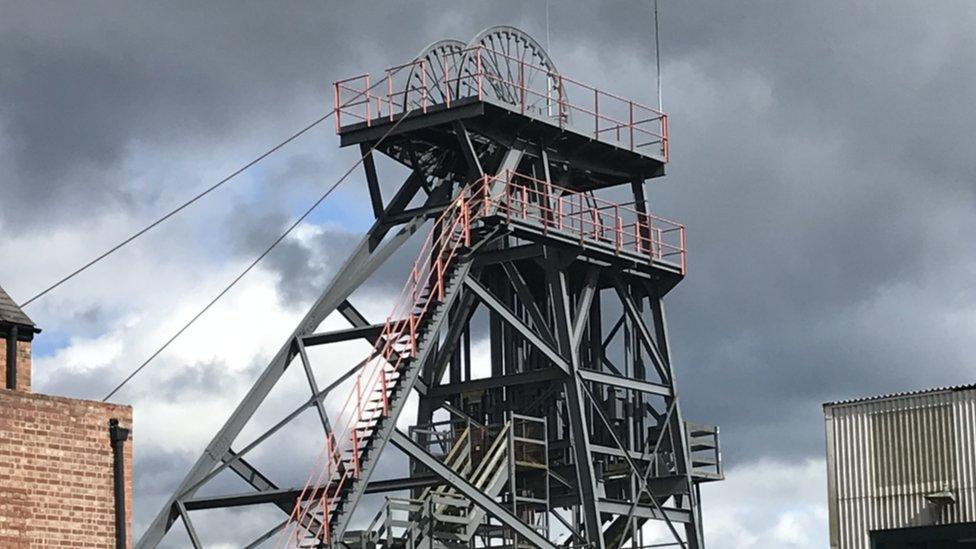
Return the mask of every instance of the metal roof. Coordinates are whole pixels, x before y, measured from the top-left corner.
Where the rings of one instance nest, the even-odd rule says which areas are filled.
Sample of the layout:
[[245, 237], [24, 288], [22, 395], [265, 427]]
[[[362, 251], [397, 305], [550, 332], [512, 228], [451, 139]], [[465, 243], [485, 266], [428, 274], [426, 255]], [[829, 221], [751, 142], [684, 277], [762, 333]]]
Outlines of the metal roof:
[[34, 323], [22, 310], [4, 290], [0, 286], [0, 323], [6, 323], [22, 325], [34, 327]]
[[953, 392], [971, 390], [976, 390], [976, 383], [973, 384], [952, 386], [894, 393], [875, 396], [856, 398], [825, 403], [823, 407], [833, 406], [855, 404], [865, 402], [929, 394], [948, 392]]

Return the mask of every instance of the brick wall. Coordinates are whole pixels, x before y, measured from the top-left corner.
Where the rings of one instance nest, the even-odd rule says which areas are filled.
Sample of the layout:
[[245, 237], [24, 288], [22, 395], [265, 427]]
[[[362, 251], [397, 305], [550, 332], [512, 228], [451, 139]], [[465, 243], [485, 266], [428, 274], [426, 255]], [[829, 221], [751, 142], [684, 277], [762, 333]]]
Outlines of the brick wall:
[[[131, 427], [132, 407], [0, 389], [0, 548], [9, 549], [44, 547], [77, 547], [114, 548], [115, 525], [114, 508], [113, 456], [109, 436], [109, 419], [118, 418], [122, 427]], [[127, 531], [131, 542], [131, 478], [132, 438], [125, 445], [125, 462]]]
[[[31, 357], [32, 353], [31, 348], [32, 343], [28, 341], [18, 341], [17, 375], [16, 386], [18, 391], [31, 392], [31, 387], [32, 370]], [[6, 378], [7, 343], [6, 338], [0, 338], [0, 380], [4, 381], [0, 385], [0, 389], [7, 387]]]

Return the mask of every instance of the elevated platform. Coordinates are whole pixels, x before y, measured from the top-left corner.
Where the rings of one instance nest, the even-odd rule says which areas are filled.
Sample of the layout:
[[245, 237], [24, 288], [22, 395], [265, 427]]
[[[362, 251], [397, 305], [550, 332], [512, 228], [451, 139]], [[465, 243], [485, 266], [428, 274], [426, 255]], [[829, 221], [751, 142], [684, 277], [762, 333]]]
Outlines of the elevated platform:
[[[406, 65], [335, 82], [334, 123], [343, 146], [359, 146], [372, 219], [366, 234], [299, 322], [150, 525], [138, 547], [156, 548], [177, 521], [183, 523], [195, 548], [224, 526], [201, 511], [254, 505], [255, 547], [275, 537], [287, 547], [458, 547], [470, 545], [524, 549], [649, 547], [648, 543], [702, 549], [698, 484], [722, 478], [717, 428], [685, 423], [674, 382], [663, 297], [686, 275], [685, 227], [649, 213], [646, 180], [662, 175], [668, 159], [668, 118], [657, 110], [562, 76], [538, 41], [516, 28], [496, 25], [463, 42], [449, 38], [431, 43]], [[365, 317], [353, 304], [399, 269], [401, 253], [416, 254], [399, 293], [381, 316]], [[377, 152], [408, 168], [399, 186], [378, 174]], [[311, 469], [307, 476], [292, 468], [273, 480], [283, 451]], [[383, 470], [407, 459], [411, 476], [378, 480]], [[371, 346], [361, 359], [329, 345], [363, 341]], [[673, 543], [662, 542], [649, 521], [666, 521]], [[317, 446], [318, 459], [308, 446], [277, 448], [281, 436]], [[251, 489], [229, 492], [228, 474], [239, 476]], [[336, 314], [350, 322], [348, 327], [323, 331]], [[324, 438], [308, 437], [308, 420], [322, 425]], [[380, 493], [391, 501], [374, 521]], [[295, 407], [269, 429], [267, 420], [287, 411], [283, 403]], [[491, 429], [509, 425], [505, 438]], [[293, 381], [304, 373], [308, 386]]]
[[[562, 76], [551, 69], [482, 45], [464, 50], [448, 52], [433, 60], [429, 56], [387, 70], [378, 78], [365, 74], [334, 83], [336, 127], [343, 146], [375, 142], [393, 129], [380, 148], [386, 154], [411, 167], [418, 161], [398, 137], [409, 135], [410, 142], [422, 141], [448, 154], [457, 147], [455, 123], [462, 122], [483, 150], [491, 146], [512, 147], [518, 142], [544, 145], [549, 162], [564, 166], [566, 173], [553, 175], [561, 185], [577, 190], [588, 190], [661, 176], [668, 159], [668, 116], [655, 109]], [[527, 152], [538, 157], [544, 152], [530, 148]]]
[[493, 177], [487, 176], [472, 189], [474, 199], [482, 204], [479, 222], [487, 225], [501, 227], [520, 239], [549, 246], [561, 246], [578, 250], [581, 259], [640, 273], [665, 282], [667, 288], [673, 287], [685, 275], [686, 267], [685, 229], [682, 224], [635, 209], [637, 205], [616, 203], [561, 187], [521, 174], [509, 172]]

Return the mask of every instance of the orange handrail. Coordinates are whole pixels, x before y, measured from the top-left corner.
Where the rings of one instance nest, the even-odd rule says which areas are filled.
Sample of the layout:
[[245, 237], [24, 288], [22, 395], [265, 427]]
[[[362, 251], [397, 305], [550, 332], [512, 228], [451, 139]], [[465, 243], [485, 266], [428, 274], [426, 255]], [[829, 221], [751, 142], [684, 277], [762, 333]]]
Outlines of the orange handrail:
[[[461, 251], [470, 246], [472, 225], [481, 218], [491, 216], [541, 225], [543, 231], [556, 231], [578, 240], [582, 247], [597, 244], [612, 247], [616, 253], [630, 253], [647, 257], [650, 262], [673, 261], [674, 256], [683, 274], [685, 269], [684, 225], [585, 193], [575, 192], [532, 177], [508, 171], [498, 176], [485, 176], [461, 191], [434, 223], [410, 272], [408, 279], [372, 348], [326, 438], [324, 454], [320, 459], [298, 498], [289, 519], [297, 536], [304, 517], [318, 510], [322, 512], [321, 527], [312, 535], [328, 542], [331, 531], [332, 510], [348, 483], [362, 475], [362, 452], [378, 422], [390, 412], [389, 394], [397, 387], [404, 364], [417, 357], [422, 327], [436, 304], [445, 300], [447, 280]], [[301, 503], [319, 493], [318, 503], [304, 508]], [[283, 539], [290, 539], [292, 533], [286, 533]]]
[[[441, 59], [443, 71], [440, 82], [431, 83], [428, 78], [427, 60], [419, 59], [387, 69], [381, 79], [371, 85], [368, 74], [336, 81], [334, 85], [337, 132], [341, 132], [343, 115], [368, 125], [381, 118], [392, 120], [416, 106], [425, 113], [431, 104], [431, 86], [443, 86], [444, 104], [449, 109], [460, 99], [474, 97], [484, 100], [486, 91], [493, 86], [502, 86], [513, 91], [513, 97], [504, 98], [524, 114], [541, 101], [547, 106], [546, 116], [555, 118], [560, 127], [575, 126], [590, 133], [596, 140], [620, 144], [634, 151], [652, 145], [657, 146], [665, 163], [669, 157], [667, 115], [660, 110], [552, 72], [547, 68], [485, 45], [476, 45], [462, 52], [462, 59], [474, 59], [470, 66], [453, 66], [454, 53]], [[502, 58], [510, 62], [516, 70], [510, 75], [495, 74], [486, 68], [494, 64], [483, 62], [482, 58], [489, 55], [494, 59]], [[568, 121], [575, 114], [591, 120], [590, 124], [575, 124]], [[411, 74], [420, 74], [420, 83], [408, 82]], [[386, 93], [371, 91], [382, 83]], [[569, 97], [589, 98], [582, 101], [571, 101]], [[553, 106], [557, 107], [557, 112], [551, 112]]]

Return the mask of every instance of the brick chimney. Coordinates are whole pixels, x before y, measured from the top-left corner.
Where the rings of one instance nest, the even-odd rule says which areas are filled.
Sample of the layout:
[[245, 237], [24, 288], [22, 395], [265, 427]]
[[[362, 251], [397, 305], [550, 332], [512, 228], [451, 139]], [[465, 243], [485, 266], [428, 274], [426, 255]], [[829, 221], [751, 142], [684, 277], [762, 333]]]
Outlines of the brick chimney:
[[31, 343], [35, 335], [41, 331], [0, 286], [0, 378], [4, 382], [0, 389], [5, 389], [26, 392], [31, 392]]

